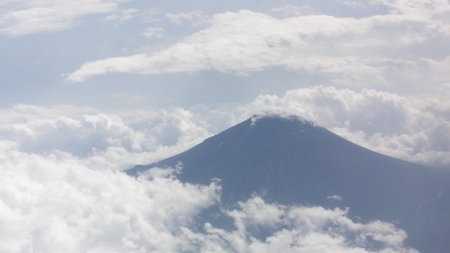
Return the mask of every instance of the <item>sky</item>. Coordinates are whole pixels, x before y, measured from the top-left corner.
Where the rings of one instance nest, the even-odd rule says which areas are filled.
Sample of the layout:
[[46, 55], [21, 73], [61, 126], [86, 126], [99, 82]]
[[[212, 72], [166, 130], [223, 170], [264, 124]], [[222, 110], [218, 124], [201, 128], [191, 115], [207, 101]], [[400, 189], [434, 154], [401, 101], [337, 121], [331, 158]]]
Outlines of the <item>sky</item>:
[[[296, 235], [296, 230], [282, 230], [282, 224], [296, 224], [295, 207], [273, 206], [256, 197], [228, 212], [235, 221], [237, 231], [225, 231], [210, 227], [203, 233], [192, 230], [192, 220], [199, 211], [216, 204], [220, 194], [220, 184], [213, 183], [209, 186], [183, 185], [176, 178], [176, 171], [169, 173], [156, 170], [146, 176], [153, 179], [139, 181], [127, 178], [120, 172], [137, 164], [148, 164], [179, 153], [255, 114], [293, 114], [309, 119], [343, 137], [371, 150], [409, 161], [450, 169], [450, 4], [449, 0], [410, 0], [204, 1], [80, 0], [2, 0], [0, 5], [0, 160], [2, 173], [0, 191], [0, 223], [12, 229], [0, 232], [0, 251], [19, 252], [85, 251], [100, 252], [124, 251], [133, 252], [155, 247], [155, 251], [161, 251], [158, 240], [174, 250], [186, 247], [219, 252], [228, 249], [247, 252], [265, 247], [289, 247], [276, 245], [283, 236]], [[254, 204], [279, 214], [272, 223], [258, 225], [275, 227], [272, 241], [261, 242], [253, 240], [244, 228], [256, 221], [243, 218]], [[325, 226], [310, 227], [311, 245], [296, 245], [307, 252], [321, 238], [330, 243], [329, 252], [348, 251], [351, 245], [360, 245], [354, 252], [366, 252], [364, 239], [355, 243], [354, 238], [330, 236]], [[384, 231], [372, 232], [376, 225], [355, 223], [347, 220], [341, 225], [355, 233], [390, 233], [392, 241], [378, 238], [395, 252], [408, 252], [402, 246], [403, 232], [388, 224]], [[323, 220], [346, 220], [346, 210], [321, 210]], [[175, 212], [162, 217], [164, 211], [143, 209], [142, 204], [161, 206]], [[155, 198], [156, 192], [164, 194], [168, 187], [174, 189], [169, 200]], [[173, 203], [186, 198], [192, 200], [175, 208]], [[106, 234], [111, 225], [122, 232]], [[161, 238], [155, 239], [150, 235], [161, 231]], [[71, 208], [71, 203], [77, 203], [78, 209]], [[134, 204], [125, 204], [130, 197]]]

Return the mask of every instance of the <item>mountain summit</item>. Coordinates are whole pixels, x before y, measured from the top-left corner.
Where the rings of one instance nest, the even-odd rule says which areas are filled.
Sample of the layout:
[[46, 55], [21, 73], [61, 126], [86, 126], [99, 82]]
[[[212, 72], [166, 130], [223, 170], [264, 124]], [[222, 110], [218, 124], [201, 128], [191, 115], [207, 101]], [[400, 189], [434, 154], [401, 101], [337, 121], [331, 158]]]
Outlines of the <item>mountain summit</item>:
[[180, 154], [153, 164], [144, 166], [139, 165], [126, 172], [131, 175], [136, 175], [141, 171], [154, 167], [173, 167], [180, 163], [184, 166], [178, 177], [181, 181], [208, 185], [215, 177], [221, 180], [222, 190], [222, 204], [227, 205], [243, 200], [255, 193], [264, 197], [266, 201], [279, 203], [321, 206], [329, 208], [350, 207], [350, 217], [364, 221], [379, 220], [395, 223], [409, 234], [409, 238], [405, 243], [423, 252], [450, 252], [450, 243], [448, 239], [450, 232], [450, 172], [444, 170], [411, 163], [376, 153], [352, 143], [313, 123], [298, 117], [267, 116], [263, 117], [255, 116], [206, 140], [194, 147]]

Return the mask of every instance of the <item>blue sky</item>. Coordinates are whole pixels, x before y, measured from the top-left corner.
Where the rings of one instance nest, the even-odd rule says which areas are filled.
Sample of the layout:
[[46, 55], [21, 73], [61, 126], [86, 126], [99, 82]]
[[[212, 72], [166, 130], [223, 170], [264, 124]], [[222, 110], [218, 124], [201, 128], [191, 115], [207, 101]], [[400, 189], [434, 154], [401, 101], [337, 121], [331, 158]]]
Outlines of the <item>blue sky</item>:
[[[366, 0], [279, 1], [200, 1], [80, 0], [2, 0], [0, 4], [0, 158], [2, 173], [0, 190], [2, 221], [27, 224], [19, 229], [0, 233], [0, 251], [13, 252], [33, 248], [48, 252], [67, 251], [66, 244], [80, 251], [88, 248], [103, 251], [137, 251], [133, 246], [157, 247], [157, 242], [136, 239], [155, 232], [159, 220], [174, 217], [160, 217], [139, 205], [139, 201], [156, 192], [163, 193], [168, 187], [175, 189], [171, 201], [148, 199], [169, 210], [185, 196], [199, 201], [180, 205], [180, 213], [191, 218], [204, 207], [214, 204], [220, 191], [217, 185], [203, 186], [181, 185], [172, 174], [155, 171], [149, 176], [159, 179], [144, 183], [125, 178], [119, 171], [141, 164], [148, 164], [181, 152], [209, 137], [256, 114], [293, 114], [312, 120], [351, 141], [378, 152], [406, 160], [450, 169], [450, 19], [450, 4], [448, 0]], [[99, 231], [110, 231], [111, 219], [117, 227], [127, 228], [117, 217], [143, 217], [153, 218], [136, 222], [140, 237], [127, 232], [121, 235], [99, 236], [91, 246], [81, 238], [93, 231], [84, 228], [97, 224]], [[178, 247], [195, 235], [187, 233], [174, 237], [173, 227], [164, 227], [170, 247]], [[371, 232], [382, 233], [387, 231], [397, 239], [390, 247], [402, 251], [403, 232], [388, 226], [387, 230]], [[197, 236], [205, 248], [234, 242], [218, 242], [203, 234]], [[123, 199], [135, 198], [131, 204], [103, 196], [110, 189]], [[332, 239], [331, 244], [345, 252], [352, 246]], [[332, 219], [345, 217], [345, 210], [322, 214]], [[280, 207], [266, 205], [268, 212], [288, 212]], [[87, 212], [108, 219], [100, 220], [83, 218]], [[244, 236], [238, 229], [229, 238]], [[99, 198], [104, 209], [93, 208]], [[80, 209], [73, 210], [69, 203], [79, 203]], [[267, 247], [271, 245], [257, 244], [245, 247]], [[98, 177], [98, 183], [82, 176]], [[114, 244], [119, 236], [124, 244]], [[74, 221], [84, 225], [74, 228]], [[329, 235], [323, 227], [323, 238]], [[244, 204], [239, 212], [247, 212]], [[260, 200], [252, 199], [248, 205]], [[53, 210], [53, 215], [43, 215]]]

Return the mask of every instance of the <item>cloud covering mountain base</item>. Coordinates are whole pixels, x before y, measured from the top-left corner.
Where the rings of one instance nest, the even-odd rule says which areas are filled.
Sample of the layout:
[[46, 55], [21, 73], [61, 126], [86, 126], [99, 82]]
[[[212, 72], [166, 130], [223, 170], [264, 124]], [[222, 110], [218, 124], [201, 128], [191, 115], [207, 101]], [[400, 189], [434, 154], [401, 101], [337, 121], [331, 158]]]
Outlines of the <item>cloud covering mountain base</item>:
[[[5, 252], [176, 252], [189, 251], [212, 252], [267, 252], [292, 250], [296, 252], [417, 252], [401, 246], [407, 234], [393, 225], [377, 221], [366, 224], [355, 223], [346, 217], [347, 210], [327, 210], [320, 207], [301, 207], [267, 204], [258, 196], [240, 204], [238, 209], [222, 211], [235, 220], [235, 230], [229, 231], [212, 227], [208, 222], [204, 226], [205, 232], [199, 232], [195, 218], [198, 213], [212, 205], [216, 205], [220, 196], [220, 186], [213, 182], [208, 186], [203, 186], [180, 183], [176, 178], [177, 169], [167, 170], [153, 169], [137, 178], [129, 177], [123, 173], [88, 167], [79, 162], [77, 158], [63, 152], [55, 151], [45, 155], [29, 154], [18, 151], [13, 143], [2, 142], [0, 164], [2, 170], [0, 180], [0, 223], [3, 229], [0, 233], [0, 251]], [[252, 231], [269, 227], [272, 232], [266, 240], [259, 240], [253, 236]], [[378, 248], [373, 246], [375, 241], [383, 245]]]

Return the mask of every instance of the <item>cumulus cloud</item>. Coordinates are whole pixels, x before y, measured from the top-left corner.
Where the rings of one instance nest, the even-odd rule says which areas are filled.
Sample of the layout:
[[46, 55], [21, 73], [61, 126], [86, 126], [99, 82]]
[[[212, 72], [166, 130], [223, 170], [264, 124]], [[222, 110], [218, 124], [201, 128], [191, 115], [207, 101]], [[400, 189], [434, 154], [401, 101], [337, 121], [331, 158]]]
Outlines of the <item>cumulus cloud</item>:
[[16, 143], [21, 151], [43, 154], [56, 149], [82, 158], [86, 165], [93, 164], [118, 170], [129, 168], [136, 164], [149, 164], [187, 150], [205, 139], [257, 114], [266, 115], [273, 114], [296, 115], [312, 121], [357, 144], [383, 154], [414, 162], [437, 166], [450, 166], [450, 160], [450, 89], [448, 84], [442, 84], [436, 95], [425, 94], [407, 97], [371, 89], [362, 89], [358, 91], [321, 86], [287, 91], [284, 96], [268, 95], [260, 95], [250, 103], [238, 106], [217, 106], [198, 105], [189, 109], [175, 108], [162, 109], [102, 111], [98, 109], [68, 106], [58, 106], [46, 108], [24, 105], [18, 105], [10, 109], [0, 110], [0, 138]]
[[[443, 18], [443, 13], [448, 13], [450, 4], [444, 1], [437, 7], [427, 7], [426, 3], [420, 4], [412, 15], [408, 2], [398, 1], [380, 2], [376, 4], [382, 4], [389, 8], [390, 13], [359, 18], [337, 17], [326, 15], [297, 15], [290, 18], [278, 19], [268, 15], [245, 10], [212, 15], [210, 26], [185, 38], [171, 47], [149, 54], [137, 54], [125, 57], [114, 57], [85, 63], [77, 70], [69, 75], [67, 80], [73, 82], [81, 82], [93, 76], [113, 72], [147, 74], [153, 74], [215, 70], [220, 72], [245, 73], [281, 66], [289, 70], [320, 74], [329, 78], [337, 84], [354, 85], [391, 85], [397, 82], [419, 82], [414, 77], [427, 76], [418, 79], [422, 81], [434, 75], [429, 72], [431, 64], [422, 57], [414, 55], [405, 59], [391, 49], [424, 43], [433, 36], [447, 36], [445, 31], [449, 21]], [[290, 13], [302, 11], [291, 6], [284, 6], [274, 10]], [[199, 15], [193, 13], [173, 17], [174, 23]]]
[[47, 108], [24, 105], [18, 105], [10, 109], [0, 110], [0, 138], [14, 142], [21, 151], [43, 154], [57, 150], [70, 153], [82, 159], [85, 164], [106, 167], [116, 170], [126, 169], [138, 164], [149, 164], [182, 152], [211, 136], [220, 132], [256, 114], [273, 114], [296, 115], [312, 121], [357, 144], [383, 154], [414, 162], [437, 166], [450, 166], [450, 160], [450, 89], [448, 84], [443, 84], [437, 92], [438, 96], [428, 94], [412, 97], [406, 97], [370, 89], [353, 90], [319, 86], [309, 88], [290, 90], [280, 97], [273, 95], [260, 95], [250, 103], [238, 106], [214, 106], [198, 105], [189, 109], [175, 108], [160, 109], [103, 111], [93, 108], [66, 106], [58, 106]]
[[209, 130], [222, 125], [234, 124], [240, 118], [230, 112], [209, 109], [209, 113], [202, 114], [208, 108], [200, 106], [189, 111], [175, 108], [163, 110], [100, 112], [96, 109], [70, 106], [58, 106], [47, 108], [23, 105], [19, 105], [0, 112], [0, 223], [3, 229], [0, 233], [0, 252], [183, 252], [187, 251], [230, 252], [272, 252], [276, 251], [313, 252], [417, 252], [402, 246], [407, 234], [391, 224], [376, 221], [366, 224], [354, 222], [347, 217], [348, 210], [329, 210], [319, 207], [287, 206], [267, 203], [260, 197], [254, 196], [244, 202], [236, 203], [236, 209], [223, 209], [221, 215], [229, 216], [234, 222], [234, 228], [228, 229], [213, 226], [198, 215], [204, 210], [214, 205], [219, 205], [221, 186], [215, 181], [208, 185], [194, 185], [178, 181], [176, 177], [182, 168], [160, 169], [154, 168], [134, 179], [119, 171], [134, 163], [148, 163], [179, 152], [209, 136]]
[[[208, 223], [204, 224], [204, 232], [198, 229], [197, 216], [201, 211], [219, 202], [220, 186], [213, 182], [207, 186], [180, 183], [176, 178], [178, 169], [152, 169], [134, 179], [123, 173], [93, 166], [87, 166], [76, 157], [66, 152], [53, 151], [43, 155], [21, 152], [13, 142], [0, 140], [0, 165], [2, 176], [0, 180], [0, 223], [2, 227], [0, 234], [0, 251], [5, 252], [178, 252], [192, 251], [225, 252], [267, 252], [291, 250], [298, 252], [313, 252], [318, 249], [324, 252], [395, 252], [417, 252], [402, 246], [406, 233], [393, 225], [377, 221], [367, 224], [355, 223], [346, 217], [348, 210], [328, 210], [318, 207], [292, 207], [266, 203], [259, 197], [254, 197], [245, 202], [240, 202], [237, 210], [223, 210], [224, 214], [234, 219], [236, 230], [227, 230], [213, 227]], [[269, 228], [271, 232], [267, 239], [258, 239], [257, 230]], [[380, 248], [372, 248], [369, 238], [382, 243]]]
[[65, 1], [55, 0], [39, 1], [41, 0], [13, 0], [0, 3], [0, 8], [2, 8], [2, 14], [0, 17], [0, 33], [9, 36], [17, 36], [47, 31], [57, 31], [71, 27], [77, 19], [83, 16], [94, 14], [107, 13], [114, 11], [117, 7], [120, 0], [115, 1], [97, 0]]
[[[245, 202], [239, 202], [240, 209], [225, 212], [234, 219], [236, 230], [230, 231], [214, 227], [207, 223], [205, 226], [206, 234], [197, 234], [184, 227], [184, 232], [191, 241], [197, 244], [196, 251], [203, 252], [327, 252], [416, 252], [416, 250], [404, 248], [402, 244], [407, 235], [404, 231], [397, 229], [391, 224], [376, 221], [368, 224], [356, 223], [346, 217], [348, 210], [335, 209], [330, 211], [320, 207], [290, 207], [266, 203], [259, 197], [255, 197]], [[271, 231], [265, 240], [257, 239], [251, 231], [260, 231], [264, 229]], [[382, 247], [371, 246], [370, 239], [381, 243]]]
[[137, 164], [145, 164], [157, 161], [183, 151], [210, 136], [206, 122], [198, 122], [193, 113], [179, 108], [141, 111], [117, 111], [113, 113], [106, 113], [90, 108], [80, 108], [65, 106], [50, 108], [41, 108], [33, 106], [19, 105], [7, 110], [3, 110], [0, 119], [0, 134], [1, 138], [15, 143], [21, 151], [42, 154], [56, 150], [70, 153], [83, 159], [85, 164], [105, 167], [116, 170], [126, 169]]
[[0, 165], [2, 175], [0, 190], [0, 221], [2, 228], [0, 235], [0, 251], [5, 252], [140, 252], [177, 252], [187, 242], [185, 238], [177, 236], [178, 226], [186, 226], [193, 222], [193, 217], [200, 211], [216, 202], [220, 188], [214, 183], [208, 186], [198, 186], [180, 183], [171, 175], [173, 171], [153, 169], [136, 180], [122, 173], [86, 167], [70, 154], [59, 152], [53, 152], [45, 156], [20, 152], [2, 141], [0, 145], [1, 150]]

